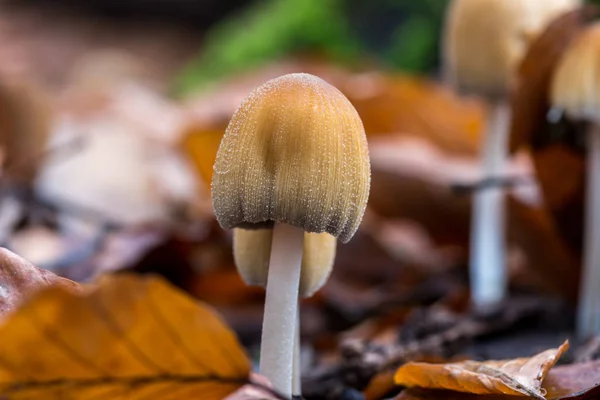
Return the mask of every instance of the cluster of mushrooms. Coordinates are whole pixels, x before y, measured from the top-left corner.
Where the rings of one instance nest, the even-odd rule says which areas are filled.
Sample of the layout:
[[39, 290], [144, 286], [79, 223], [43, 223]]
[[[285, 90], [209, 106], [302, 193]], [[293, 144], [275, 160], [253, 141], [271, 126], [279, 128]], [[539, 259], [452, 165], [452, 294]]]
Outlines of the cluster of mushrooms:
[[[234, 229], [234, 257], [238, 271], [247, 284], [267, 287], [260, 355], [260, 371], [282, 395], [300, 395], [298, 298], [311, 296], [326, 282], [334, 263], [337, 239], [348, 242], [357, 230], [366, 208], [370, 183], [370, 166], [367, 142], [361, 119], [348, 99], [334, 87], [317, 77], [307, 74], [290, 74], [268, 81], [248, 95], [233, 116], [221, 143], [214, 167], [212, 198], [217, 220], [224, 229]], [[491, 109], [487, 131], [483, 135], [481, 173], [484, 178], [501, 178], [507, 158], [510, 114], [507, 99], [515, 84], [515, 69], [532, 41], [552, 19], [581, 5], [581, 0], [454, 0], [449, 4], [444, 37], [443, 56], [447, 81], [460, 93], [480, 96], [487, 100]], [[600, 24], [592, 27], [574, 42], [557, 69], [552, 90], [552, 103], [572, 117], [590, 121], [590, 162], [587, 236], [578, 331], [582, 335], [600, 332], [600, 262], [600, 250], [593, 239], [600, 237], [600, 93], [600, 52]], [[473, 207], [470, 262], [471, 300], [476, 308], [499, 303], [507, 293], [503, 194], [499, 187], [477, 193]]]
[[[454, 0], [448, 8], [444, 48], [444, 57], [448, 82], [459, 92], [477, 95], [487, 100], [491, 107], [491, 115], [482, 148], [482, 176], [488, 178], [501, 177], [507, 153], [507, 143], [511, 110], [507, 106], [508, 95], [516, 87], [516, 69], [532, 41], [555, 17], [583, 6], [583, 0]], [[600, 333], [600, 211], [600, 23], [593, 23], [572, 41], [555, 68], [550, 89], [550, 101], [553, 111], [563, 112], [568, 118], [587, 122], [589, 127], [587, 133], [588, 163], [584, 252], [577, 322], [577, 333], [582, 339]], [[474, 305], [480, 307], [497, 303], [505, 297], [507, 285], [505, 260], [503, 200], [500, 188], [481, 192], [475, 198], [472, 220], [470, 266], [471, 296]]]
[[[487, 129], [483, 136], [480, 173], [483, 178], [501, 178], [507, 161], [509, 132], [511, 113], [508, 104], [509, 96], [515, 85], [515, 73], [531, 42], [554, 18], [581, 5], [581, 0], [454, 0], [449, 6], [446, 17], [443, 51], [446, 80], [458, 93], [478, 96], [487, 101], [490, 107]], [[477, 193], [474, 199], [471, 230], [470, 263], [471, 300], [476, 307], [484, 307], [496, 304], [506, 297], [507, 287], [504, 200], [502, 188], [491, 188]]]

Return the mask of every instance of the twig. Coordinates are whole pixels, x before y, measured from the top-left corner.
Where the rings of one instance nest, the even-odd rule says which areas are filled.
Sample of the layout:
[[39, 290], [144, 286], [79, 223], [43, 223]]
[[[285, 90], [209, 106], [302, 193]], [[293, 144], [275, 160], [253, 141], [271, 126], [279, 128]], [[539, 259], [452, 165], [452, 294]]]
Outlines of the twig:
[[458, 195], [470, 195], [477, 191], [481, 191], [496, 188], [501, 188], [506, 190], [523, 185], [531, 185], [535, 183], [535, 180], [531, 177], [516, 176], [512, 177], [498, 177], [486, 178], [470, 183], [455, 182], [450, 185], [450, 188], [452, 192]]

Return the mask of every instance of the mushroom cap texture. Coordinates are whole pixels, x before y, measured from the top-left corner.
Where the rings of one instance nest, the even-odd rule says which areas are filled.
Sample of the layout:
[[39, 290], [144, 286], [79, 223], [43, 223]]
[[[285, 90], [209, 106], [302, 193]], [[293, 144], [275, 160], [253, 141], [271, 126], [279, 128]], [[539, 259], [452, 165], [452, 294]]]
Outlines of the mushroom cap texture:
[[555, 70], [551, 87], [551, 102], [552, 106], [563, 109], [569, 117], [576, 119], [587, 120], [600, 124], [600, 23], [595, 23], [589, 27], [576, 38], [562, 56]]
[[[267, 282], [273, 231], [272, 229], [263, 229], [247, 230], [238, 228], [234, 230], [233, 243], [233, 251], [236, 267], [242, 278], [247, 284], [265, 287]], [[325, 284], [332, 270], [335, 259], [337, 241], [336, 238], [326, 233], [305, 233], [304, 238], [299, 291], [299, 295], [303, 297], [310, 297]]]
[[370, 184], [370, 164], [366, 137], [360, 117], [350, 102], [339, 90], [317, 77], [307, 74], [289, 74], [269, 81], [256, 89], [244, 100], [233, 116], [222, 140], [214, 166], [212, 197], [216, 217], [221, 226], [226, 229], [237, 227], [252, 229], [272, 226], [274, 222], [286, 223], [314, 233], [326, 232], [344, 242], [349, 241], [356, 231], [366, 208]]
[[454, 0], [447, 10], [443, 51], [446, 78], [459, 92], [480, 95], [494, 100], [506, 97], [510, 90], [515, 69], [525, 53], [530, 43], [545, 27], [553, 19], [562, 13], [573, 9], [582, 4], [582, 0]]

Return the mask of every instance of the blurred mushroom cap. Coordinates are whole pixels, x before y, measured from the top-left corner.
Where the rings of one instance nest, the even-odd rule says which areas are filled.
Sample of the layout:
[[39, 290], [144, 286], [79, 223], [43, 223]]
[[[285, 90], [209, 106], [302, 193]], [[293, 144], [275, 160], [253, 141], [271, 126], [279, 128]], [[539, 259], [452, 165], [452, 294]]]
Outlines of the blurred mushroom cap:
[[530, 43], [550, 21], [562, 13], [582, 5], [582, 0], [453, 0], [447, 12], [443, 51], [446, 78], [459, 92], [479, 95], [492, 99], [506, 97], [512, 84], [514, 70], [524, 55]]
[[[265, 287], [267, 282], [270, 255], [271, 249], [273, 230], [269, 229], [248, 230], [234, 229], [233, 253], [236, 266], [242, 278], [247, 284]], [[305, 233], [304, 236], [299, 293], [301, 297], [310, 297], [325, 284], [331, 272], [335, 258], [336, 250], [336, 238], [326, 233], [317, 234], [313, 233]]]
[[600, 23], [594, 23], [578, 36], [564, 53], [555, 70], [551, 88], [551, 102], [553, 106], [564, 110], [568, 116], [575, 119], [589, 120], [600, 124]]
[[270, 227], [275, 222], [286, 223], [314, 233], [326, 232], [346, 243], [354, 235], [365, 211], [370, 185], [370, 166], [366, 136], [360, 117], [347, 98], [338, 90], [321, 79], [308, 74], [290, 74], [271, 80], [254, 90], [242, 103], [233, 116], [220, 145], [214, 167], [212, 187], [212, 200], [217, 219], [224, 229], [239, 227], [248, 229]]

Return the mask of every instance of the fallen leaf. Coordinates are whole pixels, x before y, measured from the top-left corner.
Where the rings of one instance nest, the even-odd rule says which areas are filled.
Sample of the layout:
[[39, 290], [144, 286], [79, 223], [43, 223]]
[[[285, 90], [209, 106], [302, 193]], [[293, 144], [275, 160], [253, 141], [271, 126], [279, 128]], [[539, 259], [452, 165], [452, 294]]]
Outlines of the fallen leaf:
[[383, 398], [388, 393], [395, 388], [393, 373], [389, 372], [385, 372], [377, 375], [373, 378], [364, 392], [365, 398], [367, 400], [375, 400]]
[[53, 154], [43, 165], [36, 183], [37, 195], [66, 212], [74, 208], [82, 208], [100, 216], [107, 221], [122, 225], [138, 225], [155, 222], [173, 222], [178, 204], [194, 203], [197, 193], [196, 180], [188, 166], [181, 159], [181, 155], [159, 142], [153, 141], [139, 133], [144, 128], [121, 117], [104, 112], [100, 117], [70, 121], [66, 116], [53, 133], [53, 146], [80, 140], [83, 144], [77, 152], [67, 157], [63, 154]]
[[384, 133], [421, 138], [454, 155], [473, 155], [478, 152], [480, 137], [485, 122], [485, 110], [481, 103], [473, 100], [465, 100], [458, 97], [449, 90], [429, 80], [403, 75], [384, 74], [379, 72], [371, 72], [352, 76], [339, 84], [338, 88], [346, 95], [356, 108], [363, 121], [367, 135], [371, 136]]
[[519, 245], [525, 252], [527, 268], [525, 272], [533, 272], [535, 276], [535, 284], [547, 292], [560, 294], [568, 299], [576, 301], [579, 284], [579, 261], [564, 241], [564, 233], [559, 230], [552, 216], [543, 208], [526, 206], [510, 195], [507, 199], [508, 219], [508, 236], [510, 241]]
[[552, 400], [575, 400], [596, 399], [600, 397], [600, 360], [592, 362], [560, 366], [552, 370], [545, 381], [543, 386], [547, 392], [547, 399]]
[[443, 390], [435, 390], [416, 388], [410, 388], [402, 391], [394, 400], [509, 400], [520, 399], [509, 395], [487, 395], [483, 396], [475, 394], [468, 394]]
[[221, 140], [223, 136], [224, 130], [201, 130], [190, 127], [182, 143], [183, 148], [187, 153], [192, 163], [207, 189], [210, 189], [210, 182], [212, 182], [212, 177], [213, 167]]
[[432, 389], [447, 389], [460, 392], [479, 394], [505, 394], [519, 396], [528, 396], [538, 399], [545, 399], [544, 392], [541, 388], [544, 379], [550, 369], [568, 348], [568, 341], [558, 348], [547, 350], [532, 357], [510, 360], [478, 362], [474, 361], [465, 361], [456, 363], [440, 364], [418, 363], [411, 362], [400, 367], [395, 373], [395, 382], [399, 385], [410, 387], [420, 387]]
[[55, 285], [69, 291], [76, 292], [80, 290], [80, 286], [76, 283], [72, 281], [58, 276], [49, 271], [37, 267], [21, 257], [4, 248], [0, 248], [0, 319], [13, 312], [24, 301], [40, 289], [50, 286]]
[[83, 293], [75, 294], [60, 287], [50, 287], [40, 292], [7, 319], [0, 329], [0, 336], [6, 345], [0, 347], [0, 393], [9, 399], [99, 399], [160, 398], [167, 395], [179, 398], [222, 399], [249, 381], [250, 363], [234, 335], [208, 306], [200, 304], [157, 277], [142, 277], [131, 275], [116, 275], [107, 277]]
[[[546, 400], [594, 400], [600, 397], [600, 361], [584, 363], [555, 367], [549, 373], [543, 384], [543, 388], [546, 392]], [[455, 392], [443, 390], [434, 390], [418, 388], [412, 388], [403, 391], [395, 400], [511, 400], [515, 400], [514, 396], [501, 394], [485, 396]]]

